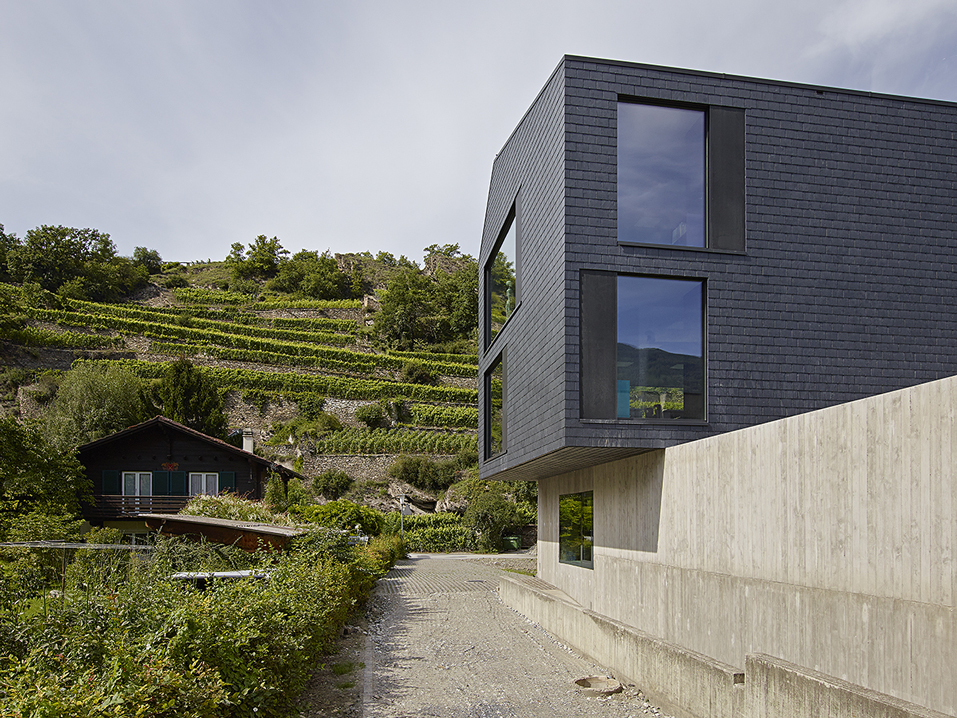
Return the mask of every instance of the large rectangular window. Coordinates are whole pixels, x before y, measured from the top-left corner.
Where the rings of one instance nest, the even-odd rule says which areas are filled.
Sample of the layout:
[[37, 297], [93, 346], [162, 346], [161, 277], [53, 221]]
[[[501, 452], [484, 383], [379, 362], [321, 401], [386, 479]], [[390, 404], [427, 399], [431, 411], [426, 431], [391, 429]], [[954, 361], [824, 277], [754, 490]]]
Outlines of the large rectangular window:
[[745, 245], [745, 111], [740, 109], [723, 107], [694, 108], [659, 105], [628, 101], [618, 103], [617, 124], [617, 195], [618, 241], [627, 244], [645, 244], [743, 251]]
[[593, 491], [560, 495], [559, 500], [559, 562], [578, 565], [593, 569], [593, 535], [594, 531], [593, 508]]
[[581, 368], [580, 381], [582, 418], [607, 420], [702, 421], [706, 419], [705, 304], [705, 284], [699, 279], [617, 275], [607, 272], [581, 271]]
[[495, 248], [485, 268], [485, 310], [486, 346], [488, 346], [511, 316], [518, 304], [517, 263], [517, 231], [516, 212], [514, 206], [508, 216]]
[[618, 103], [618, 236], [620, 242], [705, 247], [705, 113], [701, 110], [640, 104]]
[[486, 399], [485, 430], [485, 457], [489, 458], [501, 453], [505, 450], [505, 358], [503, 353], [485, 375], [485, 395]]
[[704, 420], [703, 321], [703, 281], [635, 276], [619, 276], [617, 280], [616, 405], [617, 418], [673, 420], [677, 419]]

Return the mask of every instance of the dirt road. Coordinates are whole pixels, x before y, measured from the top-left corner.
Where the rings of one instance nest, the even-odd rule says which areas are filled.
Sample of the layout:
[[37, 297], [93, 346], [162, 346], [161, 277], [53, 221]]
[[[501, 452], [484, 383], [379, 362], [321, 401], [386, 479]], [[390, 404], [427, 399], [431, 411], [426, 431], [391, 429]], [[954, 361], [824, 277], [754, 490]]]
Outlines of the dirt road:
[[634, 686], [625, 686], [624, 692], [607, 698], [587, 698], [574, 684], [575, 679], [606, 672], [558, 643], [545, 632], [500, 602], [496, 590], [501, 570], [478, 562], [473, 556], [417, 555], [399, 562], [386, 578], [381, 579], [370, 604], [361, 705], [365, 718], [409, 718], [413, 716], [461, 718], [543, 718], [591, 716], [647, 718], [660, 712], [644, 701]]

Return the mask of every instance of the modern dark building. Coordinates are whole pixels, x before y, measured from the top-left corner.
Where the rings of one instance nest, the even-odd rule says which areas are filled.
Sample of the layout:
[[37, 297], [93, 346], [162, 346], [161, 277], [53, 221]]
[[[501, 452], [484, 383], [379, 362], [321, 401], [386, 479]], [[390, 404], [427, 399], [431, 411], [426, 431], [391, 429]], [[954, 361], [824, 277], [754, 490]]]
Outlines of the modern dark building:
[[[722, 644], [706, 645], [643, 617], [648, 605], [621, 605], [622, 592], [661, 602], [648, 586], [680, 585], [685, 598], [700, 590], [700, 600], [687, 605], [690, 612], [719, 596], [770, 611], [775, 585], [807, 590], [906, 598], [868, 582], [841, 587], [805, 568], [778, 576], [773, 552], [743, 568], [739, 554], [757, 550], [761, 538], [732, 529], [744, 506], [711, 494], [718, 484], [735, 493], [735, 467], [753, 459], [743, 438], [713, 445], [716, 453], [681, 454], [684, 489], [669, 494], [669, 451], [674, 448], [957, 375], [957, 104], [620, 62], [565, 56], [494, 160], [481, 250], [480, 391], [480, 474], [485, 478], [539, 481], [539, 575], [591, 610], [742, 670], [748, 651], [767, 652], [806, 667], [835, 666], [832, 675], [933, 708], [953, 710], [956, 694], [929, 697], [906, 678], [873, 679], [850, 659], [816, 661], [820, 652], [770, 647], [777, 638], [752, 629], [753, 617], [742, 616]], [[695, 517], [683, 526], [665, 526], [669, 498], [725, 513], [725, 523], [705, 538]], [[815, 549], [819, 524], [794, 538], [784, 515], [766, 539], [805, 541], [823, 563], [840, 558], [839, 540]], [[955, 631], [954, 599], [946, 591], [931, 601], [949, 631]], [[801, 434], [822, 452], [857, 451], [852, 445], [836, 449], [841, 430], [828, 437]], [[733, 545], [727, 566], [692, 565], [727, 543]], [[751, 453], [784, 451], [788, 442], [770, 443], [750, 432]], [[715, 616], [702, 610], [686, 624], [700, 635]], [[957, 589], [953, 562], [948, 558], [943, 582]], [[722, 575], [737, 594], [704, 584]], [[933, 492], [954, 479], [934, 473]], [[786, 480], [774, 470], [768, 473], [769, 488]], [[834, 474], [822, 492], [850, 479]], [[708, 484], [711, 468], [724, 477]], [[660, 548], [674, 540], [674, 555]], [[950, 555], [952, 537], [940, 549]]]

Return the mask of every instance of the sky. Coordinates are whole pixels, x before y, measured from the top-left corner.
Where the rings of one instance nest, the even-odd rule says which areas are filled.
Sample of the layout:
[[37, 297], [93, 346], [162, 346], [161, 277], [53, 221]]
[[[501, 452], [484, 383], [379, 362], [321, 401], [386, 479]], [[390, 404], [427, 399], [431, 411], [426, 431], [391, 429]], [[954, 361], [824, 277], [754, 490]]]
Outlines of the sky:
[[249, 243], [258, 235], [276, 236], [287, 251], [388, 252], [420, 262], [425, 246], [457, 243], [465, 254], [478, 255], [492, 161], [565, 53], [957, 102], [957, 4], [952, 0], [813, 0], [779, 4], [765, 0], [573, 1], [275, 0], [0, 0], [0, 224], [20, 237], [39, 225], [62, 225], [107, 231], [125, 257], [141, 246], [157, 250], [166, 261], [223, 260], [234, 242]]

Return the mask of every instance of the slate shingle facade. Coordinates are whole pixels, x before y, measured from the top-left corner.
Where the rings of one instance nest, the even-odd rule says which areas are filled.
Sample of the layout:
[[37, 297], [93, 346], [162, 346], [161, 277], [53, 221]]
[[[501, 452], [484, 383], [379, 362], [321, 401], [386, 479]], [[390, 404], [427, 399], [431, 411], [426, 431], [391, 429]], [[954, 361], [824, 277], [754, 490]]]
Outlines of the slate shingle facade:
[[[482, 373], [505, 351], [505, 453], [480, 462], [482, 476], [512, 479], [540, 478], [653, 448], [660, 448], [957, 374], [957, 108], [955, 104], [566, 56], [494, 161], [480, 260], [485, 266], [513, 203], [517, 201], [519, 306], [479, 360]], [[707, 423], [643, 423], [582, 420], [580, 406], [580, 280], [583, 269], [703, 279], [706, 284]], [[745, 111], [745, 251], [619, 245], [617, 238], [616, 108], [620, 97]], [[485, 421], [486, 403], [480, 399], [480, 424]]]

